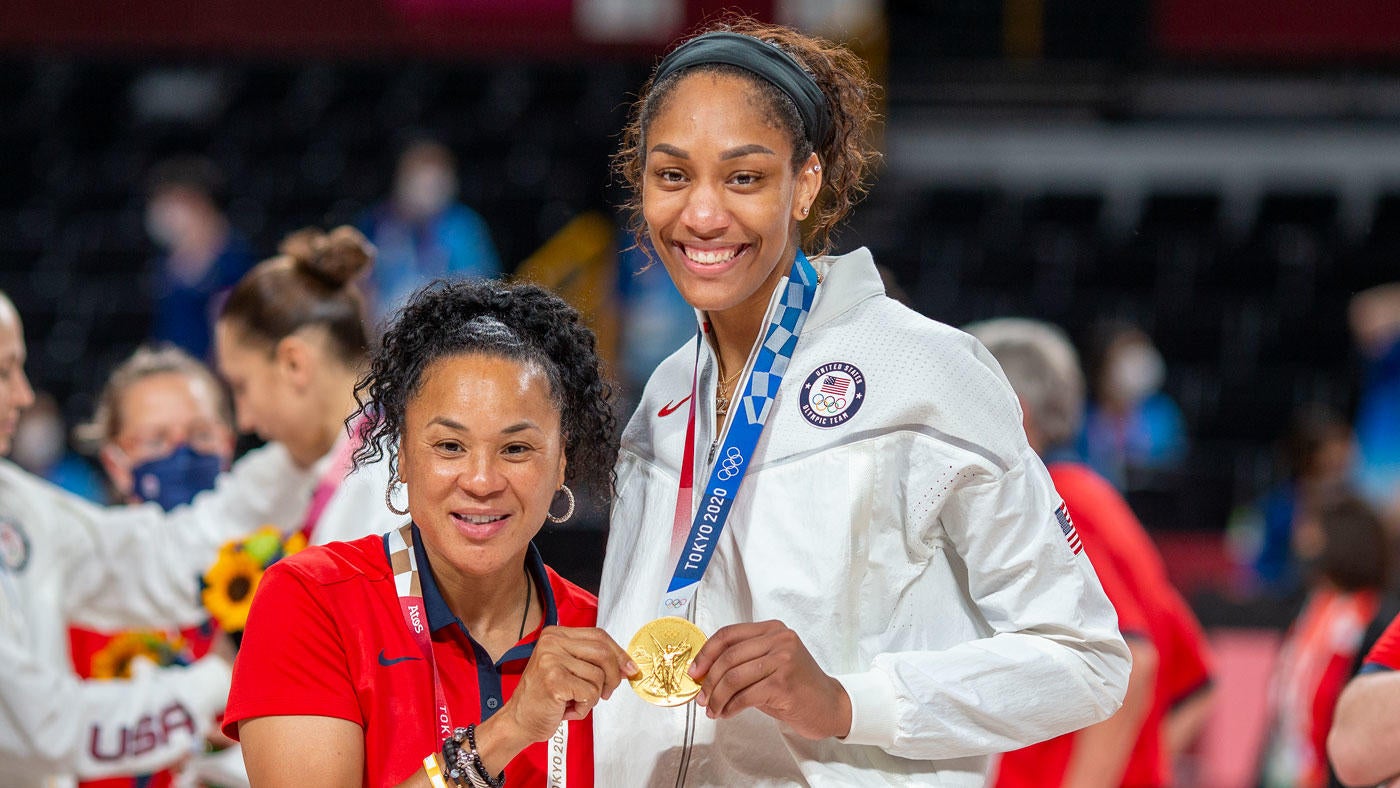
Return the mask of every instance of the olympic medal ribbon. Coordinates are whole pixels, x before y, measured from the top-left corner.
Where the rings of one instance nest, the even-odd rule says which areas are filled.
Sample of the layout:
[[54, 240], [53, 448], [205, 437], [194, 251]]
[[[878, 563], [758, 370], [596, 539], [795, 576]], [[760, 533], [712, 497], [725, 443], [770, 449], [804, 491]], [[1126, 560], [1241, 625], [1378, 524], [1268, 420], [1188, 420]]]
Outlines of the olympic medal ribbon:
[[[798, 250], [788, 277], [779, 284], [781, 296], [765, 331], [754, 363], [742, 386], [743, 395], [737, 408], [732, 408], [722, 442], [715, 456], [699, 507], [692, 514], [695, 441], [695, 404], [697, 397], [698, 372], [693, 376], [689, 419], [677, 502], [675, 530], [688, 518], [692, 524], [680, 548], [672, 578], [659, 606], [658, 617], [674, 616], [687, 619], [699, 583], [713, 554], [763, 429], [813, 303], [818, 285], [817, 273], [806, 256]], [[699, 362], [699, 347], [697, 343], [697, 371]]]
[[[435, 718], [440, 741], [449, 738], [455, 733], [440, 672], [432, 647], [431, 634], [423, 599], [414, 543], [412, 522], [388, 533], [388, 541], [391, 567], [405, 623], [433, 673]], [[559, 727], [549, 740], [548, 783], [551, 787], [565, 788], [567, 781], [568, 720], [562, 720]]]

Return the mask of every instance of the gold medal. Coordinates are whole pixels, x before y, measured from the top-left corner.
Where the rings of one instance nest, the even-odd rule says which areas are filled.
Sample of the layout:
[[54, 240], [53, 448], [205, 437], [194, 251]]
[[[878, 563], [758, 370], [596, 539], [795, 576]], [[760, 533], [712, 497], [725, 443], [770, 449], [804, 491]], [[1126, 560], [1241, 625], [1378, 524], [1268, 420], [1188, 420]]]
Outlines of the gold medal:
[[648, 702], [661, 706], [679, 706], [689, 701], [699, 693], [700, 687], [686, 672], [706, 640], [704, 633], [690, 621], [679, 617], [669, 616], [654, 620], [644, 625], [630, 641], [627, 651], [640, 670], [638, 677], [628, 679], [637, 695]]

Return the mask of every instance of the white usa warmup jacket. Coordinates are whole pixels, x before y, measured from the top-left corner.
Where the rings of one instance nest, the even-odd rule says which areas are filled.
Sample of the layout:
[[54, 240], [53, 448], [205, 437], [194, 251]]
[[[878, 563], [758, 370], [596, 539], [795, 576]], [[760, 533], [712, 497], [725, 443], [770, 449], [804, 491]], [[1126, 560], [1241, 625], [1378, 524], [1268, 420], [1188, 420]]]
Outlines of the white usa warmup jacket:
[[[598, 785], [983, 785], [990, 756], [1104, 720], [1120, 706], [1131, 664], [1112, 609], [1086, 556], [1075, 553], [1055, 512], [1061, 501], [1023, 434], [1018, 403], [994, 359], [970, 336], [921, 316], [887, 298], [869, 252], [813, 261], [825, 278], [694, 605], [695, 623], [708, 634], [730, 623], [778, 619], [795, 631], [823, 669], [841, 682], [852, 700], [853, 726], [845, 740], [809, 741], [752, 708], [729, 720], [711, 721], [694, 705], [663, 709], [643, 702], [626, 685], [594, 711]], [[615, 502], [600, 595], [600, 625], [622, 644], [653, 617], [674, 569], [668, 553], [695, 355], [690, 343], [658, 366], [623, 437]], [[715, 359], [705, 345], [699, 387], [695, 502], [700, 502], [714, 430]]]
[[155, 504], [99, 508], [0, 459], [0, 786], [69, 785], [73, 775], [87, 778], [156, 771], [190, 753], [226, 700], [230, 669], [221, 659], [204, 659], [190, 667], [145, 671], [131, 681], [84, 681], [72, 673], [66, 627], [71, 622], [99, 630], [183, 626], [199, 623], [207, 616], [198, 599], [198, 578], [211, 565], [221, 544], [267, 522], [286, 528], [299, 525], [311, 488], [312, 474], [298, 469], [281, 446], [273, 445], [250, 453], [191, 504], [165, 513]]

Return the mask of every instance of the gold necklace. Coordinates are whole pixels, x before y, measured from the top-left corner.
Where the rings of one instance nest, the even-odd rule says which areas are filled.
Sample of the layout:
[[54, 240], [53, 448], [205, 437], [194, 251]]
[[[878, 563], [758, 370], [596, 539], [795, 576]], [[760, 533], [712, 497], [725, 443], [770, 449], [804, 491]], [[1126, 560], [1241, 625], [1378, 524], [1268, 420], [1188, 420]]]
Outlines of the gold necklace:
[[717, 365], [720, 375], [720, 380], [717, 386], [715, 407], [717, 416], [722, 419], [727, 415], [727, 411], [730, 404], [730, 388], [742, 372], [742, 368], [726, 380], [724, 374], [722, 363], [716, 354]]

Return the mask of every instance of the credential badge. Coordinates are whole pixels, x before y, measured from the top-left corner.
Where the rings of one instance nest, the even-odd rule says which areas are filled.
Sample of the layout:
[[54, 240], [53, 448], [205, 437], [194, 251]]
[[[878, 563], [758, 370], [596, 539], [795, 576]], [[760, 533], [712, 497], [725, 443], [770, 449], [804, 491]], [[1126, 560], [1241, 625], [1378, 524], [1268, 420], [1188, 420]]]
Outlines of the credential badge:
[[17, 573], [26, 567], [29, 559], [30, 545], [28, 538], [22, 527], [16, 521], [0, 518], [0, 566], [11, 572]]
[[801, 412], [810, 423], [821, 428], [837, 427], [847, 422], [858, 412], [865, 398], [866, 386], [864, 376], [858, 368], [851, 364], [843, 362], [831, 362], [820, 366], [807, 377], [802, 389]]

